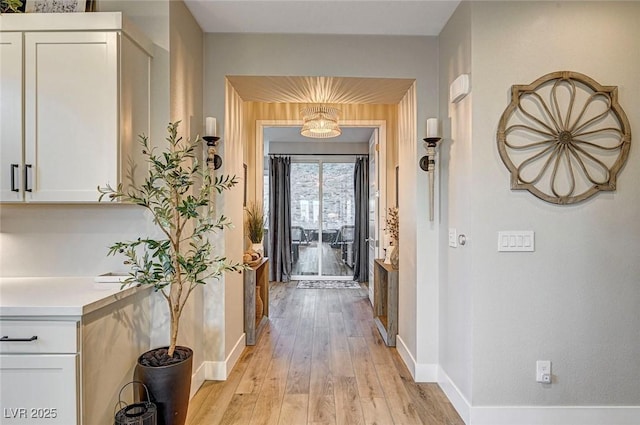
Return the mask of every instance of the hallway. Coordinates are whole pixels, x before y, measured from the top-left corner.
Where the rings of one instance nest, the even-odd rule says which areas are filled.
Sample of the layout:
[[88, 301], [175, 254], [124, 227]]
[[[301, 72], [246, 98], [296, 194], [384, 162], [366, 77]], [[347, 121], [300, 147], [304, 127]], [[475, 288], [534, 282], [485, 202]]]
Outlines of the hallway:
[[226, 381], [206, 381], [191, 401], [186, 425], [249, 425], [268, 424], [317, 425], [321, 424], [350, 425], [364, 424], [371, 425], [464, 425], [461, 420], [437, 384], [415, 384], [395, 349], [386, 347], [380, 338], [374, 323], [366, 289], [295, 289], [296, 282], [271, 284], [270, 323], [255, 346], [247, 347]]

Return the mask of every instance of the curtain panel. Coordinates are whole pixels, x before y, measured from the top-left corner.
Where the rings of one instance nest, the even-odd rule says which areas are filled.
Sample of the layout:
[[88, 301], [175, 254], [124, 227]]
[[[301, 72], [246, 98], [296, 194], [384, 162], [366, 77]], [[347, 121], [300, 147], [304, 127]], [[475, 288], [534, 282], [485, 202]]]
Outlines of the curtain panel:
[[269, 171], [269, 251], [268, 255], [271, 263], [269, 269], [270, 281], [289, 282], [291, 275], [292, 266], [291, 247], [291, 224], [290, 167], [291, 161], [290, 157], [271, 157]]
[[368, 221], [369, 215], [369, 161], [367, 157], [358, 157], [355, 162], [354, 173], [355, 205], [354, 258], [354, 281], [365, 282], [368, 280], [368, 265], [369, 261], [368, 257], [369, 251], [368, 243], [369, 233], [369, 225]]

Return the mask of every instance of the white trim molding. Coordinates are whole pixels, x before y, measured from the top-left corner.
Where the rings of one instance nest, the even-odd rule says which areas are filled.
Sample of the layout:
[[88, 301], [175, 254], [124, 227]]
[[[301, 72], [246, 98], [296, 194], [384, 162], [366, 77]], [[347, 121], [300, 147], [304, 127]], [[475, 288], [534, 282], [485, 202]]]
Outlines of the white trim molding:
[[192, 375], [191, 381], [190, 394], [190, 399], [195, 395], [206, 379], [205, 375], [206, 365], [207, 362], [202, 362], [200, 365]]
[[431, 364], [417, 363], [413, 356], [400, 336], [396, 335], [396, 348], [400, 356], [410, 372], [415, 382], [428, 383], [433, 383], [438, 382], [438, 364]]
[[245, 342], [245, 333], [242, 333], [230, 353], [224, 361], [208, 361], [203, 363], [205, 379], [208, 380], [226, 380], [235, 365], [243, 352], [246, 345]]
[[471, 410], [471, 406], [469, 402], [452, 380], [449, 377], [442, 367], [438, 366], [438, 384], [462, 419], [466, 425], [470, 425]]
[[415, 379], [416, 362], [413, 356], [400, 335], [396, 335], [396, 348], [401, 358], [409, 370], [411, 376]]
[[636, 425], [640, 424], [640, 406], [503, 406], [478, 406], [471, 408], [471, 419], [466, 425]]
[[439, 367], [437, 382], [466, 425], [636, 425], [640, 424], [640, 406], [472, 406], [467, 399], [443, 369]]

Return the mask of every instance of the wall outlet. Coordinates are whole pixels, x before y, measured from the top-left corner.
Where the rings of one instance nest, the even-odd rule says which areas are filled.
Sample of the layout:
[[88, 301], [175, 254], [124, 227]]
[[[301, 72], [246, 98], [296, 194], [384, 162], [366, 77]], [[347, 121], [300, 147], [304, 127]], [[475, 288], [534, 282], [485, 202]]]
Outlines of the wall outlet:
[[542, 383], [547, 383], [547, 384], [551, 383], [551, 361], [542, 361], [540, 360], [536, 362], [536, 381]]

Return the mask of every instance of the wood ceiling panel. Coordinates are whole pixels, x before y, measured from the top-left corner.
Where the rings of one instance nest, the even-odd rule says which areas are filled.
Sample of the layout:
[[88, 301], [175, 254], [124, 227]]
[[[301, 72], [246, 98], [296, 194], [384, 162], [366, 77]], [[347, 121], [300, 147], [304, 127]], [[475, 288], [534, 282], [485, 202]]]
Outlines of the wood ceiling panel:
[[315, 103], [338, 104], [398, 104], [415, 80], [411, 79], [336, 77], [299, 77], [277, 76], [228, 76], [227, 78], [244, 101], [271, 103]]

